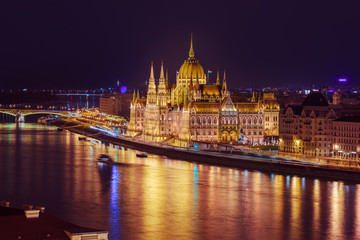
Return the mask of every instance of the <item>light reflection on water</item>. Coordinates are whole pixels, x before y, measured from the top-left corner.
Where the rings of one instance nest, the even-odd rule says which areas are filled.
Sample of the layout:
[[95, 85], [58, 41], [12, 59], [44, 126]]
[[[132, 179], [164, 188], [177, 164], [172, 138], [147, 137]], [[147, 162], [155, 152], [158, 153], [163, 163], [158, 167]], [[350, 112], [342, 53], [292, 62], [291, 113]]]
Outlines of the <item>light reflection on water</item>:
[[[58, 132], [56, 128], [35, 124], [0, 124], [0, 200], [10, 200], [13, 206], [19, 206], [23, 203], [45, 206], [48, 212], [80, 225], [109, 230], [111, 239], [348, 239], [360, 239], [360, 217], [360, 185], [349, 185], [342, 182], [317, 180], [294, 176], [288, 176], [214, 166], [175, 160], [153, 155], [143, 158], [136, 157], [136, 151], [102, 144], [98, 141], [78, 141], [78, 135], [66, 131]], [[123, 164], [119, 166], [96, 163], [97, 157], [102, 153], [111, 155], [114, 160]]]

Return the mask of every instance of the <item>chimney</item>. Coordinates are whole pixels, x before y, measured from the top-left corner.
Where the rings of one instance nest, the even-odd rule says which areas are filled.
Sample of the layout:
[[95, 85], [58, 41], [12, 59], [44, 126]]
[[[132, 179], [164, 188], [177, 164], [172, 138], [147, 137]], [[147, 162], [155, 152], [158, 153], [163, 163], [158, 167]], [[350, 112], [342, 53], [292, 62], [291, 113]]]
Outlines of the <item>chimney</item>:
[[27, 204], [23, 204], [22, 207], [23, 210], [32, 210], [33, 209], [33, 205]]
[[40, 210], [40, 213], [44, 213], [45, 209], [45, 207], [39, 206], [35, 206], [34, 210], [35, 209], [36, 210]]
[[10, 202], [8, 201], [0, 201], [0, 206], [3, 207], [10, 207]]
[[40, 210], [24, 210], [26, 218], [39, 218], [39, 214]]

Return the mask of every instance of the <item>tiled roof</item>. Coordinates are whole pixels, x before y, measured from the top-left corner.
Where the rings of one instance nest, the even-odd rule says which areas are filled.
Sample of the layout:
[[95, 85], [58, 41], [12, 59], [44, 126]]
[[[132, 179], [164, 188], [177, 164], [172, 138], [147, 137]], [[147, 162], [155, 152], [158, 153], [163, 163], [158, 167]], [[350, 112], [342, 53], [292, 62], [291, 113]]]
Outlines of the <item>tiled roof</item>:
[[325, 98], [321, 92], [311, 92], [307, 97], [303, 103], [302, 105], [305, 106], [327, 106], [329, 105], [327, 100]]

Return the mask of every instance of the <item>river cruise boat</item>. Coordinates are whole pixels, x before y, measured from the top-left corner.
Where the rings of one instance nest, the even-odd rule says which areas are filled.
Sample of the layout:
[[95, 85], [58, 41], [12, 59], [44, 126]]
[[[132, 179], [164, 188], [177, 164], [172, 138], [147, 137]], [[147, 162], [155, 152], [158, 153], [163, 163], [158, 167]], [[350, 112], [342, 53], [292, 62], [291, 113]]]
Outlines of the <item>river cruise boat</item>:
[[143, 158], [147, 157], [147, 153], [143, 152], [141, 153], [137, 153], [136, 156], [139, 157]]
[[101, 154], [98, 158], [98, 162], [110, 163], [114, 163], [113, 159], [108, 155], [106, 154]]

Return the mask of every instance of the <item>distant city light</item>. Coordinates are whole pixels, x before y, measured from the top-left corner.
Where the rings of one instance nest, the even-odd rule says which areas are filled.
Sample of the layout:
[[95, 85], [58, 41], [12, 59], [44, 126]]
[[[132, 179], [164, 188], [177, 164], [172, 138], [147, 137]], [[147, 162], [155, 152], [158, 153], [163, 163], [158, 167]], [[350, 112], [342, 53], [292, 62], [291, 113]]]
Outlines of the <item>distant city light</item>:
[[127, 87], [125, 86], [121, 86], [120, 89], [121, 94], [122, 93], [126, 93], [127, 91]]
[[338, 81], [341, 82], [347, 82], [347, 79], [345, 78], [339, 78]]
[[24, 92], [28, 90], [26, 89], [25, 87], [23, 90]]

